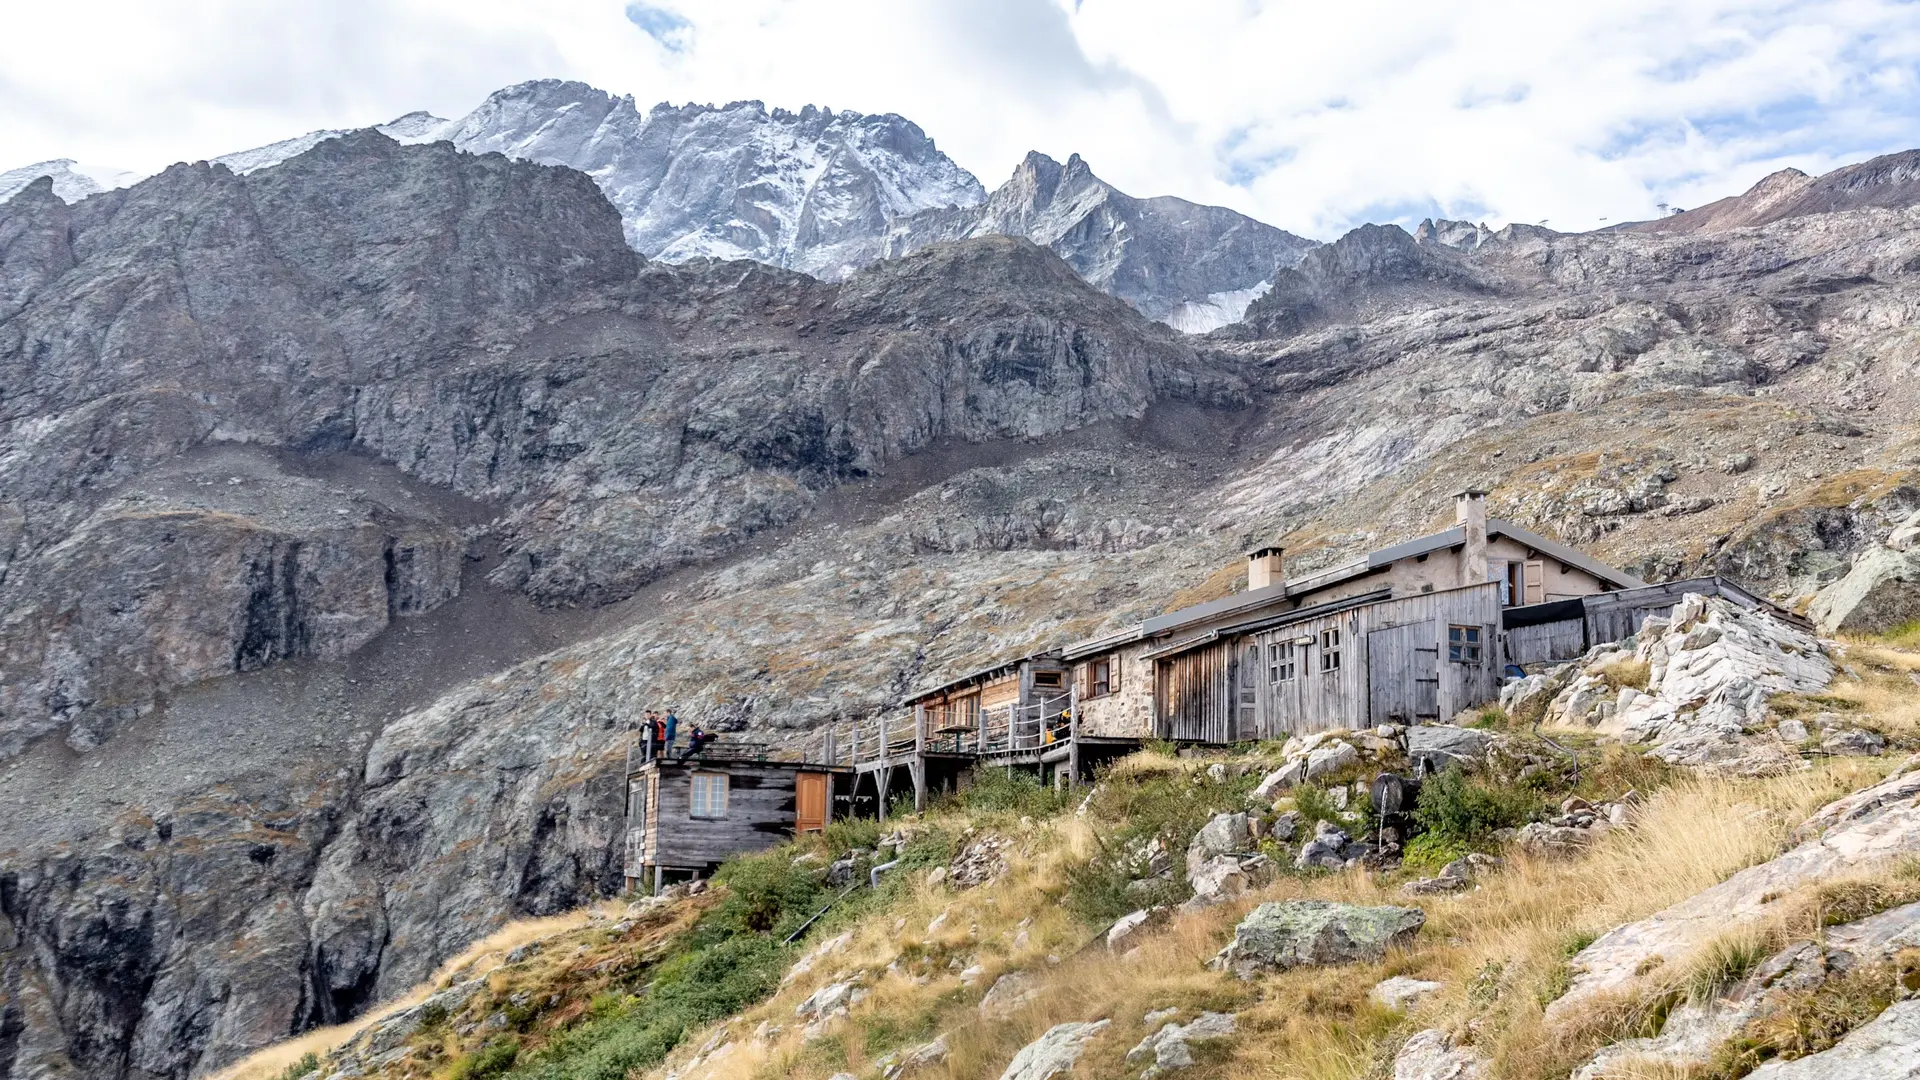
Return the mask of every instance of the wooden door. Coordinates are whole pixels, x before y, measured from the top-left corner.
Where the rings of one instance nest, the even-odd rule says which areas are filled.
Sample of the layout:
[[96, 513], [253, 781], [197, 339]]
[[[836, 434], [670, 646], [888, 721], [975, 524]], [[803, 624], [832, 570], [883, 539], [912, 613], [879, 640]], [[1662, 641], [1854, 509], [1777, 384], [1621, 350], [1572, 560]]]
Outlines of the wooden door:
[[821, 773], [801, 772], [796, 774], [796, 833], [817, 832], [823, 830], [828, 821], [828, 775]]
[[1232, 737], [1237, 741], [1251, 740], [1257, 737], [1258, 679], [1262, 671], [1258, 644], [1249, 644], [1242, 653], [1235, 675], [1237, 705], [1236, 710], [1236, 727]]
[[1438, 641], [1434, 622], [1429, 621], [1375, 630], [1368, 634], [1368, 684], [1371, 723], [1414, 724], [1438, 720]]
[[1544, 560], [1529, 560], [1524, 563], [1524, 603], [1529, 604], [1543, 603], [1546, 599], [1544, 588]]

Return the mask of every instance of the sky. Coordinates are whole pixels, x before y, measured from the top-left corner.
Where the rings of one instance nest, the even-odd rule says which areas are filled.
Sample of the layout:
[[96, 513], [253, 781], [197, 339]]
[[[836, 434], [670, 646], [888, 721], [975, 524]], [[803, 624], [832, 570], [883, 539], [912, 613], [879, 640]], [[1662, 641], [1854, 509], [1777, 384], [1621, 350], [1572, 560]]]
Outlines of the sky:
[[1737, 193], [1779, 167], [1816, 172], [1920, 143], [1920, 4], [1895, 0], [1341, 0], [539, 0], [69, 0], [68, 4], [13, 4], [0, 35], [0, 170], [58, 156], [146, 173], [323, 128], [364, 127], [419, 108], [456, 118], [499, 87], [537, 77], [575, 78], [649, 104], [755, 99], [794, 110], [806, 104], [908, 116], [990, 188], [1004, 180], [1027, 151], [1083, 156], [1099, 176], [1133, 195], [1169, 194], [1230, 207], [1303, 235], [1327, 240], [1364, 221], [1414, 223], [1427, 216], [1587, 229]]

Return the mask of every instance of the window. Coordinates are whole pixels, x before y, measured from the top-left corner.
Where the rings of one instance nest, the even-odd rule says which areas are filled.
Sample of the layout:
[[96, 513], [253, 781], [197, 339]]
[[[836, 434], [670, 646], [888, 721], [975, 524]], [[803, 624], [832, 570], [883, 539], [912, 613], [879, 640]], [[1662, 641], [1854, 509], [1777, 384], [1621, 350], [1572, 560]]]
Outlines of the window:
[[1341, 666], [1341, 633], [1338, 628], [1323, 630], [1320, 635], [1320, 646], [1321, 650], [1319, 668], [1320, 672], [1331, 672], [1339, 670]]
[[1479, 664], [1482, 660], [1482, 628], [1478, 626], [1450, 625], [1448, 632], [1448, 643], [1449, 661], [1466, 664]]
[[1059, 690], [1063, 685], [1063, 673], [1056, 671], [1034, 671], [1032, 678], [1032, 684], [1037, 689], [1044, 689]]
[[703, 819], [724, 819], [727, 812], [728, 778], [725, 774], [696, 773], [691, 776], [691, 817]]
[[1088, 693], [1090, 697], [1105, 696], [1113, 691], [1112, 664], [1111, 660], [1100, 660], [1090, 663], [1088, 670]]
[[1293, 642], [1272, 642], [1268, 647], [1269, 682], [1276, 683], [1294, 680], [1296, 671]]
[[646, 815], [647, 793], [647, 779], [630, 781], [627, 817], [636, 823], [644, 823]]

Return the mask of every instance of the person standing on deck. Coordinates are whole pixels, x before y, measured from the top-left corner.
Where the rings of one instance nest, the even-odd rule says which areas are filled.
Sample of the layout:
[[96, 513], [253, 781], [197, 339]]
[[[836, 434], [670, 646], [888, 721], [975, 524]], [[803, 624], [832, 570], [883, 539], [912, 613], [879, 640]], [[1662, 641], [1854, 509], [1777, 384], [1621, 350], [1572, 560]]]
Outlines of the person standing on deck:
[[671, 707], [667, 712], [664, 723], [664, 748], [670, 752], [677, 739], [677, 733], [678, 719]]

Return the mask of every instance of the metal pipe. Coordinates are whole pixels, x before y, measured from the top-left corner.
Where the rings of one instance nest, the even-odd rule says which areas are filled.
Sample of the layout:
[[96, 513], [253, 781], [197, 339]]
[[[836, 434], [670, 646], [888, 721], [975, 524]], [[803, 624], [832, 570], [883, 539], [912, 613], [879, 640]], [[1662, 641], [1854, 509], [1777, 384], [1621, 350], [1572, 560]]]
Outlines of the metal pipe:
[[904, 860], [897, 856], [894, 860], [873, 866], [870, 870], [869, 883], [870, 888], [877, 889], [879, 884], [879, 877], [882, 872], [890, 870]]

